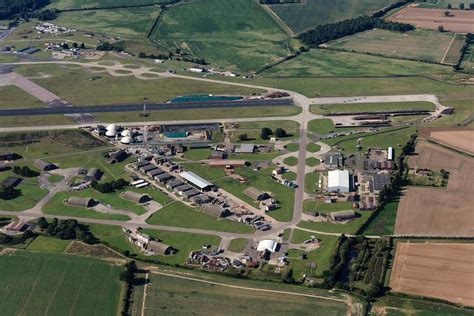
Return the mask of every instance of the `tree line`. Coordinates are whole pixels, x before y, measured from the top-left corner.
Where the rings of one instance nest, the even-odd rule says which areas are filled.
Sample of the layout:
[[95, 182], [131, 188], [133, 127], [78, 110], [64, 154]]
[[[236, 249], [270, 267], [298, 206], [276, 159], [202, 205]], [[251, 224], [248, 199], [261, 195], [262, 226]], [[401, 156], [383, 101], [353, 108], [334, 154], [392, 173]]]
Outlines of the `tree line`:
[[50, 0], [3, 0], [3, 5], [0, 5], [0, 19], [12, 19], [15, 15], [26, 16], [28, 15], [28, 12], [34, 11], [49, 4], [50, 4]]
[[59, 220], [55, 218], [49, 223], [44, 217], [40, 217], [37, 222], [40, 229], [50, 236], [53, 237], [65, 240], [72, 240], [77, 239], [82, 241], [88, 244], [94, 244], [98, 242], [97, 238], [89, 231], [89, 226], [81, 224], [75, 219]]
[[310, 47], [316, 47], [321, 44], [346, 36], [352, 35], [361, 32], [376, 28], [400, 32], [405, 32], [414, 30], [414, 26], [409, 24], [387, 21], [374, 17], [366, 16], [362, 16], [357, 18], [349, 19], [339, 22], [322, 25], [318, 26], [314, 29], [301, 33], [298, 37], [304, 44]]
[[129, 183], [125, 180], [123, 178], [119, 178], [121, 179], [110, 181], [112, 182], [101, 183], [94, 181], [91, 182], [91, 187], [96, 190], [102, 193], [111, 193], [115, 191], [116, 190], [120, 190], [127, 186]]

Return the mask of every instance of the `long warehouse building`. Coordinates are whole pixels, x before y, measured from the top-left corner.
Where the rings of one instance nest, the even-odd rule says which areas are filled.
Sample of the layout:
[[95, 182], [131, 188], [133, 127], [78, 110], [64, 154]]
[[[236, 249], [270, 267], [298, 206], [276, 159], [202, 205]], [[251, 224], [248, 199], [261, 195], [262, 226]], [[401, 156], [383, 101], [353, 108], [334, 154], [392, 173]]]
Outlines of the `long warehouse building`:
[[200, 190], [203, 191], [207, 191], [211, 190], [214, 186], [213, 184], [199, 176], [192, 172], [188, 171], [180, 173], [180, 177], [188, 183], [194, 186]]

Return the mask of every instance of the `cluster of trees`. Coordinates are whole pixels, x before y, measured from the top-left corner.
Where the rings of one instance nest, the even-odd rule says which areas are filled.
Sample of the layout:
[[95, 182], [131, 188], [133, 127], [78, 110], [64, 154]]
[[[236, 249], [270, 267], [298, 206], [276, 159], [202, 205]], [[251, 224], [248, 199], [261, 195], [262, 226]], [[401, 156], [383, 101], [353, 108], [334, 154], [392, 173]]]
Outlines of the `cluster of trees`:
[[474, 34], [470, 33], [469, 32], [466, 36], [464, 45], [463, 46], [460, 50], [460, 57], [457, 63], [454, 67], [456, 70], [460, 69], [461, 63], [463, 59], [469, 48], [469, 46], [474, 44]]
[[33, 170], [27, 166], [19, 167], [21, 166], [14, 166], [13, 168], [13, 172], [24, 177], [35, 177], [39, 176], [39, 173]]
[[29, 12], [36, 10], [49, 4], [51, 0], [2, 0], [0, 3], [0, 19], [10, 19], [17, 15], [23, 17], [27, 17]]
[[323, 272], [323, 287], [329, 289], [333, 287], [340, 278], [341, 275], [348, 259], [348, 255], [353, 241], [349, 238], [342, 234], [338, 241], [338, 244], [330, 260], [330, 269]]
[[130, 314], [129, 311], [131, 303], [133, 288], [136, 280], [135, 275], [135, 273], [139, 271], [136, 265], [135, 261], [131, 261], [127, 263], [126, 262], [124, 271], [121, 272], [119, 276], [120, 281], [124, 282], [126, 284], [127, 290], [124, 299], [123, 310], [122, 308], [121, 314], [125, 316]]
[[413, 30], [414, 26], [407, 24], [382, 20], [383, 19], [367, 16], [362, 16], [357, 18], [349, 19], [339, 22], [322, 25], [318, 26], [314, 29], [301, 33], [298, 37], [304, 44], [310, 47], [316, 47], [321, 44], [346, 36], [376, 28], [401, 32], [405, 32]]
[[46, 9], [38, 12], [36, 15], [37, 18], [42, 21], [47, 21], [56, 19], [59, 12], [59, 11], [55, 9], [51, 10], [50, 9]]
[[[72, 45], [73, 48], [78, 48], [85, 49], [86, 47], [84, 43], [79, 44], [76, 42], [75, 41]], [[62, 46], [63, 49], [70, 49], [70, 47], [68, 43], [63, 43]]]
[[63, 220], [59, 220], [55, 218], [49, 223], [44, 217], [40, 217], [37, 222], [38, 226], [50, 236], [66, 240], [78, 239], [88, 244], [93, 244], [97, 242], [97, 238], [89, 231], [89, 227], [85, 225], [78, 223], [78, 221], [74, 219]]
[[0, 188], [0, 199], [3, 200], [10, 200], [15, 198], [21, 195], [21, 190], [14, 188], [15, 187], [1, 185]]
[[100, 51], [115, 51], [119, 52], [124, 51], [124, 47], [123, 47], [122, 43], [114, 43], [104, 42], [96, 47], [97, 50]]
[[12, 236], [0, 233], [0, 244], [7, 245], [15, 245], [24, 243], [27, 239], [37, 236], [35, 234], [29, 230], [27, 230], [20, 236]]
[[372, 14], [372, 17], [378, 18], [382, 17], [387, 13], [394, 9], [402, 7], [409, 3], [416, 2], [421, 2], [417, 0], [403, 0], [398, 2], [397, 2], [387, 6], [382, 9], [379, 10]]
[[120, 178], [120, 179], [105, 183], [100, 183], [96, 181], [92, 181], [91, 183], [91, 187], [96, 190], [102, 193], [111, 193], [115, 191], [116, 190], [120, 190], [127, 186], [128, 182], [122, 178]]
[[173, 54], [172, 52], [169, 52], [168, 55], [162, 54], [154, 55], [156, 54], [147, 54], [143, 52], [140, 52], [138, 55], [139, 58], [159, 59], [167, 59], [172, 58]]
[[270, 128], [265, 128], [267, 127], [263, 128], [262, 127], [261, 133], [260, 135], [262, 139], [267, 140], [269, 139], [271, 135], [274, 135], [279, 138], [283, 138], [288, 136], [286, 131], [285, 130], [281, 128], [277, 128], [274, 133]]

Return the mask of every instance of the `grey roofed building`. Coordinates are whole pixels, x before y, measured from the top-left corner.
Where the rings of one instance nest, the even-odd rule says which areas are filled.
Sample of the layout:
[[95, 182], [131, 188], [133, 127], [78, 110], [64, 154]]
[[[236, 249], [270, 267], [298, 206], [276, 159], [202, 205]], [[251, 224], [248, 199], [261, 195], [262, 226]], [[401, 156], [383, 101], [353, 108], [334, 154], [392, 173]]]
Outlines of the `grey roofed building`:
[[42, 171], [48, 171], [52, 170], [57, 169], [57, 166], [51, 163], [40, 159], [36, 159], [33, 163], [33, 166]]
[[343, 166], [344, 164], [344, 158], [342, 154], [329, 154], [324, 157], [324, 162], [326, 167], [329, 168], [338, 168]]
[[184, 182], [178, 179], [174, 179], [176, 180], [173, 180], [167, 183], [166, 186], [170, 190], [180, 186], [184, 185]]
[[11, 151], [7, 151], [9, 152], [0, 152], [0, 161], [10, 161], [15, 160], [18, 156], [17, 154]]
[[208, 181], [194, 173], [189, 171], [188, 171], [180, 173], [180, 177], [183, 179], [194, 186], [203, 191], [210, 190], [214, 185]]
[[340, 211], [328, 213], [331, 220], [336, 221], [342, 221], [352, 219], [356, 217], [356, 213], [352, 210], [348, 210], [344, 211]]
[[19, 185], [23, 179], [19, 177], [12, 176], [8, 176], [8, 177], [1, 182], [0, 181], [0, 186], [7, 187], [15, 187]]
[[181, 192], [178, 193], [183, 197], [187, 199], [189, 199], [200, 194], [200, 191], [199, 191], [195, 189], [192, 189], [187, 191]]
[[10, 167], [4, 164], [0, 164], [0, 172], [6, 171], [10, 169]]
[[147, 165], [146, 165], [139, 168], [140, 172], [145, 173], [149, 172], [149, 171], [157, 169], [158, 168], [154, 165], [151, 164]]
[[205, 194], [200, 194], [200, 195], [192, 197], [191, 200], [194, 203], [200, 205], [210, 203], [212, 200], [213, 199], [209, 196]]
[[163, 174], [166, 172], [159, 168], [157, 168], [152, 170], [151, 170], [145, 173], [149, 176], [152, 177], [154, 177], [158, 175]]
[[110, 155], [108, 162], [111, 164], [119, 163], [125, 160], [129, 157], [128, 153], [123, 150], [118, 150], [118, 151]]
[[96, 181], [100, 180], [101, 176], [102, 176], [102, 172], [97, 168], [92, 168], [90, 169], [89, 169], [85, 177], [85, 180], [88, 181]]
[[244, 194], [256, 201], [261, 201], [270, 198], [270, 196], [269, 194], [265, 192], [260, 190], [253, 187], [250, 187], [244, 190]]
[[188, 191], [193, 189], [194, 188], [187, 184], [185, 184], [174, 188], [175, 191], [178, 192], [183, 192]]
[[223, 151], [216, 150], [212, 151], [212, 152], [210, 156], [210, 159], [218, 159], [216, 160], [224, 159], [226, 155], [227, 154]]
[[231, 213], [230, 210], [226, 208], [223, 208], [219, 206], [211, 204], [210, 204], [203, 206], [203, 210], [205, 213], [218, 218], [223, 218], [232, 215], [232, 211]]
[[372, 175], [373, 183], [373, 188], [375, 191], [379, 191], [382, 190], [383, 187], [390, 184], [391, 180], [391, 179], [390, 175], [382, 173], [380, 174], [376, 174]]
[[176, 251], [170, 246], [166, 244], [152, 240], [147, 243], [145, 249], [151, 252], [161, 255], [171, 255], [175, 253]]
[[143, 194], [131, 191], [127, 191], [120, 194], [121, 198], [140, 204], [145, 203], [151, 200], [150, 196], [147, 194]]
[[237, 153], [254, 153], [255, 149], [255, 145], [253, 144], [242, 144], [242, 145], [234, 151]]
[[73, 197], [69, 197], [66, 201], [67, 204], [71, 206], [77, 206], [82, 207], [89, 208], [95, 205], [96, 203], [93, 199], [89, 198]]
[[203, 149], [208, 148], [211, 146], [207, 143], [195, 143], [187, 145], [188, 149]]
[[140, 168], [145, 166], [150, 165], [150, 162], [145, 160], [141, 160], [143, 161], [140, 161], [136, 163], [135, 163], [134, 167], [136, 168], [134, 169], [140, 169]]
[[164, 173], [159, 175], [158, 175], [154, 177], [155, 180], [161, 183], [165, 183], [173, 179], [175, 179], [176, 178], [168, 173]]

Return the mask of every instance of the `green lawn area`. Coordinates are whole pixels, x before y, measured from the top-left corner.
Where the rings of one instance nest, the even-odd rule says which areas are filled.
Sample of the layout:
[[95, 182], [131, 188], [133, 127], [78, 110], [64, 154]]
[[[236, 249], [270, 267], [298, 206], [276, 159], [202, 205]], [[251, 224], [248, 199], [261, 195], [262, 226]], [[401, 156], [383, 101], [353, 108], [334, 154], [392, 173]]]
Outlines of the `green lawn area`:
[[212, 150], [207, 148], [201, 148], [197, 149], [188, 149], [184, 154], [183, 158], [188, 160], [197, 161], [210, 159], [209, 158], [212, 152]]
[[63, 176], [54, 174], [50, 176], [49, 176], [47, 180], [48, 180], [48, 182], [52, 183], [56, 183], [61, 181], [65, 178]]
[[397, 212], [399, 201], [399, 197], [386, 204], [382, 210], [375, 216], [368, 226], [364, 231], [364, 235], [390, 235], [394, 233]]
[[305, 200], [304, 202], [303, 209], [305, 213], [310, 213], [319, 212], [325, 214], [332, 212], [346, 210], [351, 210], [352, 208], [352, 203], [350, 202], [339, 202], [328, 204], [324, 203], [324, 201], [315, 199], [316, 200]]
[[[152, 31], [151, 40], [162, 49], [174, 51], [178, 47], [196, 57], [203, 58], [208, 62], [221, 68], [244, 71], [256, 70], [265, 64], [287, 55], [289, 51], [289, 47], [291, 40], [272, 18], [252, 0], [235, 0], [231, 1], [211, 0], [203, 0], [194, 2], [188, 2], [171, 8], [164, 12], [157, 27]], [[204, 17], [202, 12], [208, 13]]]
[[[279, 293], [261, 292], [255, 290], [241, 289], [237, 287], [253, 287], [253, 283], [229, 278], [225, 279], [212, 280], [217, 282], [236, 286], [228, 287], [162, 275], [150, 274], [151, 282], [147, 287], [147, 299], [145, 305], [145, 311], [151, 310], [150, 314], [146, 313], [144, 315], [151, 315], [157, 311], [165, 310], [167, 314], [171, 315], [196, 313], [201, 314], [206, 314], [211, 306], [215, 315], [229, 315], [234, 316], [248, 314], [251, 307], [253, 314], [286, 315], [292, 314], [303, 315], [340, 315], [346, 313], [347, 307], [344, 303], [330, 300], [320, 300], [316, 298]], [[290, 293], [294, 292], [294, 287], [280, 287], [276, 285], [271, 289], [285, 291]], [[256, 289], [262, 286], [255, 286]], [[163, 297], [168, 298], [163, 301]]]
[[244, 251], [245, 248], [248, 241], [248, 239], [242, 238], [235, 238], [237, 239], [232, 239], [227, 250], [233, 252], [240, 252]]
[[321, 146], [315, 143], [309, 143], [306, 148], [307, 151], [312, 153], [316, 153], [316, 152], [320, 151], [321, 147]]
[[290, 152], [295, 152], [299, 150], [299, 144], [295, 143], [291, 143], [287, 145], [286, 144], [285, 149], [288, 150]]
[[105, 8], [121, 6], [134, 6], [152, 4], [157, 4], [165, 2], [164, 0], [135, 0], [132, 2], [124, 0], [52, 0], [48, 8], [53, 8], [61, 10], [68, 9], [73, 9], [96, 8]]
[[[15, 68], [17, 72], [28, 77], [39, 77], [31, 80], [75, 105], [104, 105], [115, 104], [142, 103], [145, 96], [152, 102], [165, 102], [174, 97], [183, 95], [216, 94], [229, 94], [244, 95], [263, 92], [261, 90], [193, 80], [173, 78], [162, 80], [141, 80], [132, 76], [114, 77], [106, 73], [100, 73], [100, 78], [96, 80], [90, 80], [97, 75], [82, 69], [73, 68], [56, 65], [49, 64], [45, 65], [25, 65]], [[48, 77], [41, 77], [41, 75], [48, 75]]]
[[33, 242], [28, 245], [27, 249], [28, 251], [51, 252], [56, 252], [63, 253], [69, 245], [71, 241], [69, 240], [63, 240], [58, 238], [39, 236], [33, 240]]
[[191, 208], [184, 204], [179, 202], [173, 202], [151, 216], [146, 222], [150, 224], [178, 227], [192, 228], [241, 233], [251, 233], [255, 230], [251, 226], [226, 219], [217, 219], [210, 215], [206, 214], [198, 208]]
[[472, 112], [472, 99], [468, 99], [464, 100], [442, 100], [441, 102], [446, 105], [451, 106], [455, 109], [454, 113], [451, 115], [445, 116], [428, 124], [430, 126], [436, 127], [445, 126], [449, 127], [456, 126], [460, 126], [473, 127], [474, 123], [469, 119]]
[[[21, 190], [21, 195], [13, 199], [7, 200], [0, 199], [0, 210], [5, 211], [23, 211], [31, 208], [35, 206], [41, 199], [47, 195], [48, 191], [40, 188], [37, 178], [23, 178], [22, 183], [15, 188]], [[9, 176], [18, 176], [11, 171], [5, 171], [0, 174], [0, 181], [1, 181]]]
[[307, 166], [314, 167], [320, 164], [320, 160], [314, 157], [311, 157], [307, 158], [305, 162]]
[[68, 314], [75, 315], [79, 314], [88, 315], [107, 315], [114, 316], [118, 314], [119, 298], [122, 284], [119, 280], [119, 274], [123, 268], [118, 265], [110, 264], [104, 261], [77, 256], [51, 253], [38, 253], [18, 250], [12, 254], [0, 256], [0, 286], [3, 290], [0, 309], [4, 315], [63, 315]]
[[298, 158], [293, 156], [292, 156], [285, 158], [283, 161], [284, 164], [290, 166], [296, 166], [298, 163]]
[[319, 190], [318, 183], [320, 175], [318, 172], [312, 172], [314, 173], [309, 173], [305, 175], [305, 192], [311, 194], [315, 193], [316, 190]]
[[244, 185], [231, 178], [225, 178], [215, 182], [218, 186], [241, 199], [257, 207], [258, 205], [251, 199], [242, 192], [249, 187], [253, 187], [266, 192], [271, 192], [273, 197], [279, 202], [280, 208], [270, 212], [267, 214], [279, 221], [290, 221], [293, 213], [294, 199], [294, 190], [282, 185], [277, 184], [271, 177], [272, 168], [262, 169], [258, 171], [253, 171], [253, 167], [246, 167], [242, 168], [237, 168], [236, 172], [244, 177], [248, 180]]
[[290, 181], [295, 181], [297, 177], [297, 174], [293, 172], [289, 171], [282, 174], [282, 178]]
[[295, 130], [299, 129], [300, 125], [298, 122], [288, 120], [270, 121], [266, 121], [262, 120], [264, 121], [243, 122], [235, 123], [238, 125], [238, 129], [255, 129], [260, 130], [265, 127], [274, 130], [278, 128], [281, 128], [287, 130]]
[[[277, 128], [281, 128], [285, 130], [287, 134], [286, 137], [279, 138], [279, 140], [284, 141], [288, 141], [297, 139], [300, 135], [299, 123], [292, 121], [287, 121], [284, 120], [280, 121], [270, 121], [250, 122], [246, 122], [238, 123], [229, 127], [236, 129], [231, 131], [230, 139], [232, 143], [239, 143], [243, 142], [248, 143], [264, 144], [268, 144], [269, 140], [261, 139], [261, 132], [262, 128], [270, 128], [274, 133]], [[239, 135], [246, 134], [248, 139], [244, 141], [239, 140]], [[289, 144], [294, 146], [298, 144], [296, 144]], [[295, 150], [289, 150], [292, 151], [297, 151]]]
[[[437, 63], [441, 62], [446, 51], [450, 45], [454, 34], [448, 33], [443, 33], [435, 31], [418, 29], [414, 31], [403, 33], [378, 29], [374, 29], [369, 31], [358, 33], [352, 36], [342, 38], [328, 43], [331, 48], [381, 55], [391, 57], [407, 58]], [[441, 66], [433, 65], [429, 66], [426, 64], [418, 63], [422, 68], [425, 64], [425, 71], [433, 72], [437, 69], [441, 70]], [[408, 69], [412, 71], [413, 67], [406, 67]], [[393, 59], [386, 59], [388, 63]]]
[[0, 86], [0, 95], [2, 96], [0, 99], [0, 109], [26, 108], [43, 107], [46, 105], [39, 100], [17, 87], [12, 85], [7, 86]]
[[368, 211], [357, 211], [356, 213], [360, 214], [361, 216], [355, 219], [351, 220], [345, 224], [334, 223], [328, 222], [314, 222], [302, 221], [298, 224], [298, 228], [299, 227], [312, 230], [319, 231], [334, 233], [354, 234], [368, 219], [372, 212]]
[[[425, 74], [440, 73], [451, 73], [452, 69], [450, 67], [414, 61], [394, 59], [349, 52], [344, 52], [325, 49], [313, 49], [308, 52], [302, 54], [294, 58], [284, 62], [263, 72], [264, 77], [284, 78], [287, 77], [318, 77], [327, 76], [331, 77], [358, 76], [379, 76]], [[449, 45], [451, 39], [446, 43]]]
[[335, 130], [335, 127], [331, 119], [316, 119], [308, 122], [308, 130], [311, 132], [319, 134], [327, 134]]
[[8, 116], [0, 117], [0, 125], [4, 127], [32, 126], [62, 125], [75, 124], [75, 121], [70, 118], [63, 115], [36, 115], [34, 116]]
[[[288, 249], [288, 256], [290, 260], [290, 265], [294, 270], [294, 276], [300, 278], [304, 274], [308, 274], [308, 264], [315, 263], [316, 267], [314, 276], [321, 276], [323, 272], [329, 269], [331, 256], [337, 244], [338, 237], [334, 236], [326, 236], [295, 229], [294, 229], [291, 243], [300, 243], [314, 236], [322, 241], [322, 244], [320, 248], [307, 252], [303, 250], [293, 249]], [[308, 257], [306, 260], [300, 259], [299, 256], [304, 253], [306, 253]]]
[[313, 105], [311, 109], [312, 112], [333, 113], [339, 113], [362, 112], [379, 112], [401, 110], [427, 110], [431, 111], [435, 109], [435, 107], [432, 103], [428, 102], [404, 102], [400, 103], [365, 103], [345, 104], [323, 105]]

